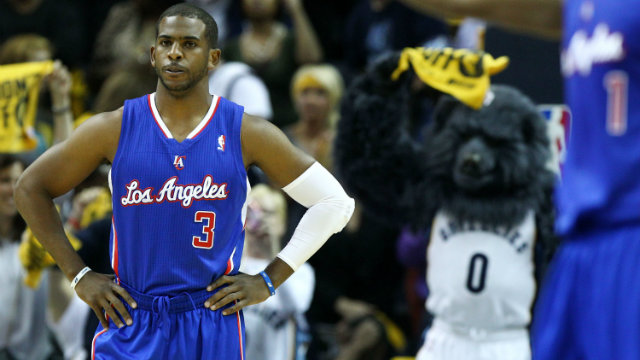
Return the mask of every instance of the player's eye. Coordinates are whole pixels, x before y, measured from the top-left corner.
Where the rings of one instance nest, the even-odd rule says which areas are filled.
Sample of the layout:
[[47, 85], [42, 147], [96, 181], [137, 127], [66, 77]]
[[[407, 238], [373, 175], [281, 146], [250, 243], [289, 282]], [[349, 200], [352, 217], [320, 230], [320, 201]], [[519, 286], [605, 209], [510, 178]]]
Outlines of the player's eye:
[[170, 46], [171, 44], [171, 42], [170, 41], [165, 39], [166, 40], [162, 40], [158, 43], [162, 46]]

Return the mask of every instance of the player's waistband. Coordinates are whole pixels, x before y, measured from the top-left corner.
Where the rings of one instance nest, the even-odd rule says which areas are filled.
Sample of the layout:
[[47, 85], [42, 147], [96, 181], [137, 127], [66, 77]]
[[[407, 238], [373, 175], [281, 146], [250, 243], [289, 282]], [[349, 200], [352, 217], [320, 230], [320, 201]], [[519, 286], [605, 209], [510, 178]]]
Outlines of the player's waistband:
[[184, 292], [175, 296], [157, 296], [144, 294], [137, 291], [122, 282], [119, 285], [125, 289], [137, 303], [137, 308], [143, 310], [154, 312], [159, 312], [178, 313], [195, 310], [200, 308], [204, 309], [204, 302], [217, 291], [208, 291], [205, 289], [191, 293]]
[[524, 327], [519, 328], [497, 329], [475, 328], [471, 327], [455, 326], [436, 318], [433, 322], [432, 328], [471, 340], [482, 341], [495, 341], [508, 340], [522, 338], [529, 338], [528, 330]]

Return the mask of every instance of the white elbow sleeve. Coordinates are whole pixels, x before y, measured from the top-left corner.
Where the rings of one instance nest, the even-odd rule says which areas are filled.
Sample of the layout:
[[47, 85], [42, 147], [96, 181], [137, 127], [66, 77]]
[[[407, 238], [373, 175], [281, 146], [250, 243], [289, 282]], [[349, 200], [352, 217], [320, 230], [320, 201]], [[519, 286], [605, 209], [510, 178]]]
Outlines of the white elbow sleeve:
[[326, 241], [331, 235], [342, 230], [350, 218], [354, 210], [354, 200], [347, 195], [337, 180], [323, 166], [316, 162], [302, 174], [283, 189], [289, 196], [308, 209], [297, 226], [290, 241], [277, 256], [295, 270], [312, 256]]

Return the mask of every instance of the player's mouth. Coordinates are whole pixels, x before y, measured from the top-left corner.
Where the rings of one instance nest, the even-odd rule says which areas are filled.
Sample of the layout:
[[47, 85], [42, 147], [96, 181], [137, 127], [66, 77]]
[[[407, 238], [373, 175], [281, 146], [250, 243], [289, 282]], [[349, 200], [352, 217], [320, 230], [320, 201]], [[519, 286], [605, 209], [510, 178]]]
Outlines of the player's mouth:
[[185, 73], [186, 73], [186, 69], [180, 66], [174, 65], [171, 65], [163, 67], [163, 72], [164, 72], [170, 75], [179, 75]]

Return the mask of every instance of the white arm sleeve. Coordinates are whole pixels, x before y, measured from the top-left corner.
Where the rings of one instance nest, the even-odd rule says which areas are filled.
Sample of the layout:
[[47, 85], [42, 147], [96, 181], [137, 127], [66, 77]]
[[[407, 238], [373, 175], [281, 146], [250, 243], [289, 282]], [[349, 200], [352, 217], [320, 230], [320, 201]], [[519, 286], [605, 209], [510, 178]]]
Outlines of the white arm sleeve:
[[308, 208], [295, 230], [291, 239], [278, 255], [280, 259], [287, 263], [294, 271], [311, 257], [326, 241], [331, 235], [341, 230], [346, 225], [354, 210], [354, 200], [347, 195], [337, 180], [319, 163], [316, 162], [302, 174], [283, 189], [288, 195], [302, 205]]

